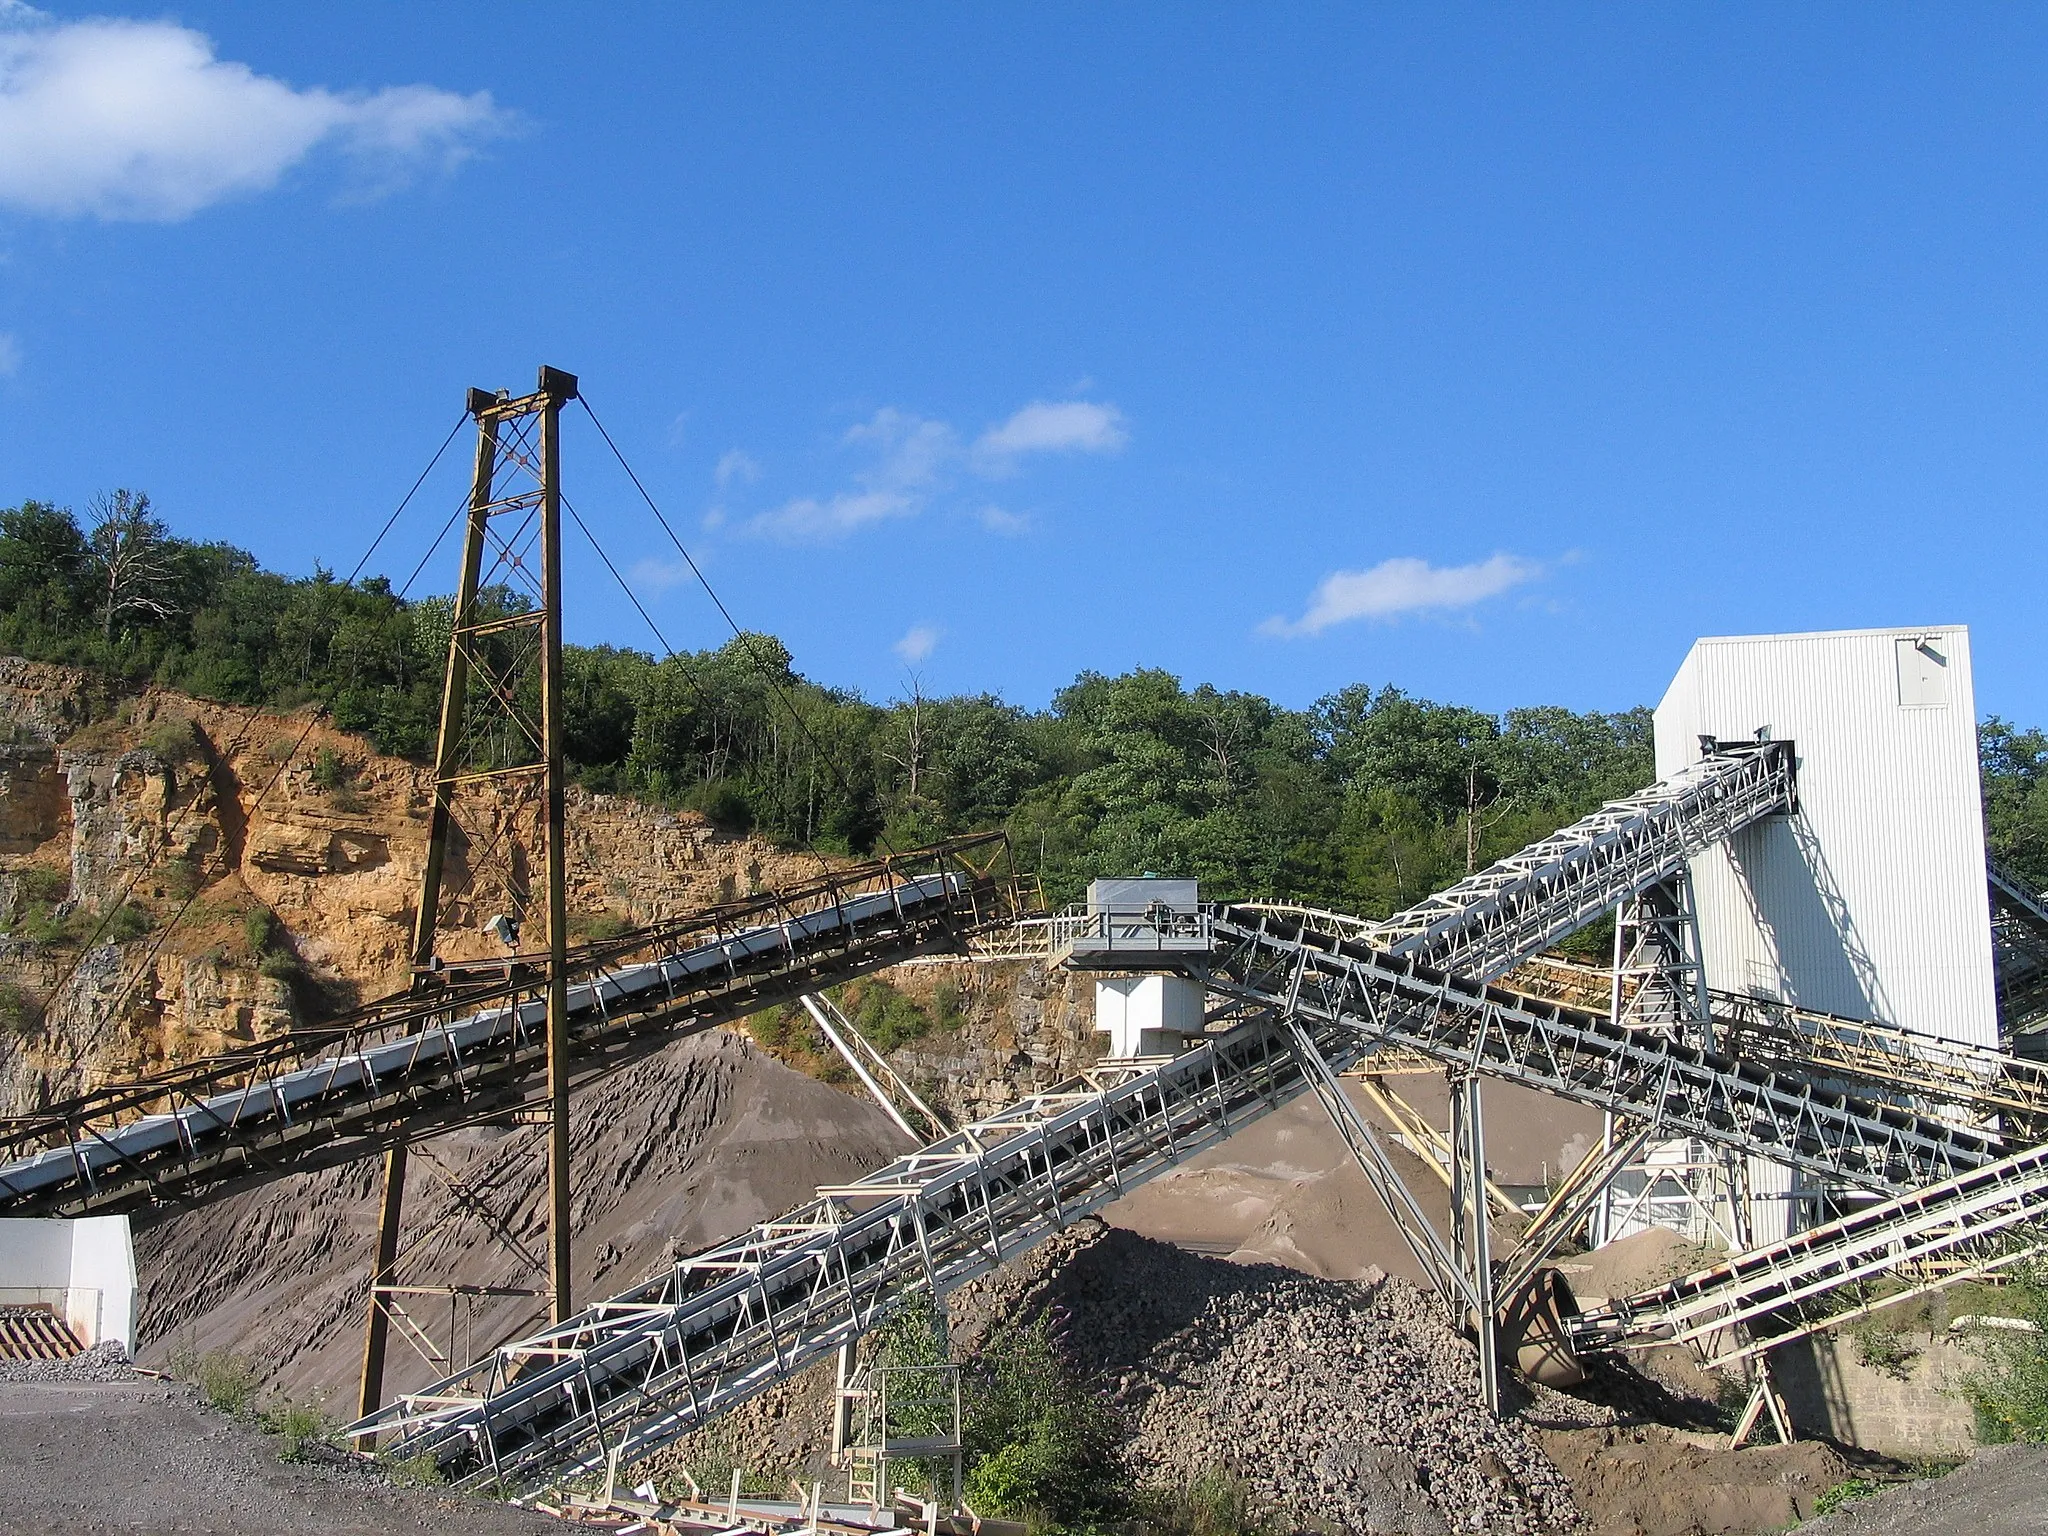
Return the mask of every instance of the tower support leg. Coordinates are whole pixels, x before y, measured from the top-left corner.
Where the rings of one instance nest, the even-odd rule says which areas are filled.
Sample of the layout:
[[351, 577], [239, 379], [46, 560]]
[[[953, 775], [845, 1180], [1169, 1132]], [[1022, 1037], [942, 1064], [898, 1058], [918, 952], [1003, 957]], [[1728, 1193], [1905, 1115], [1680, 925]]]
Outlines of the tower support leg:
[[401, 1224], [407, 1156], [407, 1143], [395, 1140], [386, 1152], [374, 1266], [367, 1300], [365, 1340], [359, 1394], [358, 1418], [365, 1418], [382, 1406], [383, 1383], [389, 1332], [389, 1317], [382, 1288], [393, 1283]]
[[1453, 1157], [1451, 1226], [1455, 1257], [1474, 1302], [1466, 1323], [1479, 1351], [1482, 1398], [1488, 1410], [1498, 1416], [1501, 1408], [1498, 1332], [1485, 1196], [1486, 1170], [1480, 1076], [1470, 1072], [1449, 1074], [1450, 1136]]

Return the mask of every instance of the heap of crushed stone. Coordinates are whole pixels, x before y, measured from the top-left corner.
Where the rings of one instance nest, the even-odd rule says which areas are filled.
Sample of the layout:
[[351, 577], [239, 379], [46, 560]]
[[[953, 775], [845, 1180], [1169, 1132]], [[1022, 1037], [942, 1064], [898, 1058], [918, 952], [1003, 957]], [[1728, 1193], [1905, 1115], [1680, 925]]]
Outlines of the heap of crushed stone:
[[[1031, 1255], [964, 1288], [952, 1303], [956, 1347], [970, 1353], [999, 1323], [1049, 1316], [1074, 1360], [1100, 1376], [1132, 1433], [1126, 1452], [1141, 1482], [1183, 1486], [1210, 1469], [1227, 1469], [1294, 1526], [1416, 1536], [1452, 1532], [1534, 1533], [1570, 1530], [1581, 1522], [1567, 1482], [1520, 1420], [1497, 1421], [1480, 1409], [1477, 1352], [1455, 1332], [1437, 1299], [1396, 1278], [1330, 1282], [1272, 1265], [1247, 1265], [1204, 1257], [1088, 1220], [1049, 1240]], [[1546, 1393], [1545, 1409], [1571, 1401]]]
[[0, 1383], [42, 1383], [46, 1382], [103, 1383], [131, 1381], [137, 1379], [126, 1352], [118, 1341], [108, 1341], [64, 1359], [0, 1359]]

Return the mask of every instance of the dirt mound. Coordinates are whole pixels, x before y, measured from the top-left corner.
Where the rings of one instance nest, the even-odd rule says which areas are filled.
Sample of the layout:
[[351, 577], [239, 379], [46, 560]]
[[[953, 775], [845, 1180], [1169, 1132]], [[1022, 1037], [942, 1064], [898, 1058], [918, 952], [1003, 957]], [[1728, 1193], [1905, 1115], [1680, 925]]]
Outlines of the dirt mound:
[[[809, 1197], [818, 1184], [855, 1178], [899, 1153], [901, 1137], [873, 1104], [784, 1068], [735, 1033], [718, 1031], [683, 1040], [572, 1101], [575, 1285], [578, 1298], [619, 1291], [678, 1255], [736, 1233]], [[295, 1176], [150, 1224], [138, 1238], [144, 1364], [159, 1361], [174, 1348], [233, 1351], [261, 1362], [272, 1385], [294, 1396], [321, 1396], [334, 1412], [353, 1409], [382, 1163], [367, 1161]], [[442, 1136], [415, 1148], [409, 1178], [399, 1283], [545, 1288], [547, 1177], [540, 1131], [476, 1129]], [[443, 1298], [416, 1298], [407, 1305], [438, 1348], [463, 1362], [541, 1319], [545, 1305], [539, 1296], [484, 1298], [471, 1312]], [[386, 1391], [412, 1390], [446, 1373], [393, 1337]]]
[[1851, 1465], [1837, 1449], [1820, 1442], [1753, 1447], [1738, 1451], [1703, 1444], [1682, 1434], [1655, 1425], [1541, 1432], [1542, 1448], [1570, 1480], [1572, 1492], [1589, 1521], [1588, 1536], [1726, 1536], [1782, 1530], [1811, 1515], [1819, 1495], [1853, 1475]]
[[1559, 1261], [1556, 1267], [1563, 1273], [1581, 1302], [1631, 1295], [1711, 1265], [1725, 1256], [1717, 1249], [1695, 1243], [1666, 1228], [1652, 1227], [1611, 1242], [1587, 1254]]

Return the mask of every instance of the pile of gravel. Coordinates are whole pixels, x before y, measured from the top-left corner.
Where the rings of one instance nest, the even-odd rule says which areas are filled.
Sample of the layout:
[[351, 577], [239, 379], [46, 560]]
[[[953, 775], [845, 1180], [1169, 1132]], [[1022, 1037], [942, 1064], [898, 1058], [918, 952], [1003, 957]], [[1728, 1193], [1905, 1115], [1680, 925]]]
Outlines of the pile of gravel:
[[0, 1359], [0, 1382], [13, 1383], [65, 1382], [88, 1383], [126, 1382], [138, 1379], [120, 1342], [109, 1341], [63, 1360], [32, 1360]]
[[[954, 1300], [955, 1344], [970, 1349], [1000, 1322], [1050, 1316], [1075, 1360], [1097, 1371], [1132, 1431], [1127, 1453], [1141, 1481], [1173, 1486], [1220, 1467], [1243, 1479], [1259, 1501], [1295, 1527], [1426, 1536], [1457, 1531], [1532, 1533], [1571, 1530], [1581, 1522], [1566, 1481], [1520, 1420], [1496, 1421], [1479, 1408], [1477, 1352], [1453, 1330], [1437, 1299], [1396, 1278], [1334, 1283], [1272, 1265], [1244, 1265], [1201, 1256], [1090, 1221], [1048, 1241], [1027, 1259], [972, 1284]], [[1542, 1417], [1567, 1412], [1568, 1399], [1546, 1393]]]

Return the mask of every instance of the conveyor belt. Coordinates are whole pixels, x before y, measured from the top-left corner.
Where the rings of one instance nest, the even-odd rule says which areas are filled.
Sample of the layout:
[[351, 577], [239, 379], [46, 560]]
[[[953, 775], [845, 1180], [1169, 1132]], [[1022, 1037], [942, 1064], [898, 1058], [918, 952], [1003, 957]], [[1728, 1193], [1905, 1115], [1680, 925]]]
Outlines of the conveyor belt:
[[350, 1427], [351, 1435], [385, 1435], [402, 1454], [432, 1453], [458, 1481], [528, 1487], [642, 1455], [865, 1332], [920, 1291], [942, 1294], [1309, 1087], [1272, 1013], [1303, 1027], [1335, 1071], [1384, 1043], [1635, 1115], [1660, 1114], [1668, 1127], [1887, 1193], [1992, 1161], [1994, 1148], [1971, 1132], [1863, 1101], [1817, 1093], [1810, 1085], [1433, 970], [1265, 910], [1222, 907], [1204, 913], [1204, 927], [1222, 944], [1211, 986], [1268, 1013], [1173, 1059], [1117, 1065], [1029, 1100], [696, 1258], [561, 1325], [516, 1343]]
[[[1568, 1325], [1575, 1348], [1583, 1352], [1640, 1349], [1683, 1343], [1697, 1344], [1712, 1364], [1726, 1363], [1918, 1294], [1997, 1271], [2048, 1249], [2048, 1148], [2037, 1147], [1875, 1205], [1572, 1319]], [[1800, 1320], [1786, 1310], [1854, 1282], [1882, 1277], [1900, 1282], [1879, 1299], [1820, 1318]], [[1746, 1338], [1735, 1329], [1774, 1317], [1774, 1325]]]
[[[506, 1113], [538, 1095], [544, 1064], [545, 1010], [537, 970], [508, 961], [499, 985], [468, 985], [442, 997], [398, 997], [338, 1025], [299, 1032], [134, 1083], [124, 1084], [0, 1125], [0, 1215], [108, 1212], [217, 1192], [252, 1178], [317, 1167], [376, 1152], [389, 1140]], [[676, 1037], [923, 953], [958, 949], [976, 925], [1013, 916], [1008, 886], [968, 859], [1000, 850], [999, 834], [843, 871], [795, 891], [761, 897], [576, 952], [570, 999], [572, 1069], [580, 1083], [609, 1072]]]

